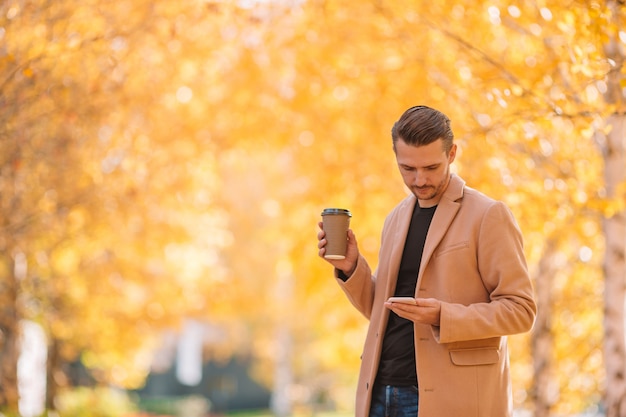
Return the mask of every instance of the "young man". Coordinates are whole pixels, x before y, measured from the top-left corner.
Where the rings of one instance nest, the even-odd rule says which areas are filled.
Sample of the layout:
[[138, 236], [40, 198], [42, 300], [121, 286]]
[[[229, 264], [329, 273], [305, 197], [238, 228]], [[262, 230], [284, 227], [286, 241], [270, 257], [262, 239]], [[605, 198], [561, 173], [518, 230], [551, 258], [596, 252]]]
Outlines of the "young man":
[[[413, 192], [386, 217], [382, 233], [378, 268], [374, 274], [359, 252], [356, 237], [351, 229], [348, 233], [348, 247], [345, 259], [328, 261], [335, 269], [335, 277], [351, 302], [370, 322], [363, 353], [356, 402], [356, 417], [412, 416], [431, 417], [461, 416], [468, 417], [504, 417], [512, 415], [512, 398], [506, 335], [529, 331], [534, 323], [536, 306], [523, 251], [522, 235], [509, 209], [502, 203], [466, 186], [463, 179], [449, 172], [457, 151], [447, 115], [425, 106], [416, 106], [407, 110], [393, 126], [392, 138], [397, 164], [405, 184]], [[318, 237], [319, 256], [324, 257], [326, 241], [321, 222]], [[415, 304], [388, 301], [391, 296], [411, 297]]]

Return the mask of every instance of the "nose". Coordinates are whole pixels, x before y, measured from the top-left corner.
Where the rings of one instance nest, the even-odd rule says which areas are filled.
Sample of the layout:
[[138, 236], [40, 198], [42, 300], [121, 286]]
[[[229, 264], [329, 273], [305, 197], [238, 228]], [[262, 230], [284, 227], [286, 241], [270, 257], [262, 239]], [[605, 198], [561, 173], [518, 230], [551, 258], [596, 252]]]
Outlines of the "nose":
[[427, 184], [427, 180], [426, 175], [423, 171], [424, 170], [415, 170], [414, 176], [413, 179], [413, 185], [419, 187], [421, 187]]

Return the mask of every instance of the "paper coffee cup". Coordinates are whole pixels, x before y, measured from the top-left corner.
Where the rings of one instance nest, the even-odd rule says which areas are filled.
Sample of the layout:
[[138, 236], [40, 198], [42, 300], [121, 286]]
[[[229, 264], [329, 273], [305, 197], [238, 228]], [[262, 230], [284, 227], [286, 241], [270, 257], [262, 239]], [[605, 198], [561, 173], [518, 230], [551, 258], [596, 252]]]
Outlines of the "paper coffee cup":
[[349, 226], [351, 215], [350, 211], [346, 209], [334, 208], [325, 208], [322, 213], [323, 227], [327, 243], [325, 247], [325, 253], [324, 257], [327, 259], [345, 259], [347, 247], [347, 233]]

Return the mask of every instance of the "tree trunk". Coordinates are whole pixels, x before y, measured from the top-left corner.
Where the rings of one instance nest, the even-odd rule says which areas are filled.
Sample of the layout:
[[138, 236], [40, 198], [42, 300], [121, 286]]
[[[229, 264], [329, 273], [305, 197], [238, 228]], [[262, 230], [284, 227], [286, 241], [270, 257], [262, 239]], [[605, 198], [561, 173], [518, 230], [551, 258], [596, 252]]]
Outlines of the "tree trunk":
[[291, 335], [289, 329], [285, 327], [279, 327], [277, 331], [276, 341], [277, 345], [274, 380], [271, 402], [271, 406], [272, 414], [277, 417], [286, 417], [292, 415], [292, 402], [290, 393], [293, 381], [291, 364], [292, 356], [292, 344]]
[[293, 343], [291, 329], [291, 320], [287, 319], [294, 310], [290, 302], [293, 298], [293, 278], [290, 273], [279, 273], [277, 279], [275, 294], [277, 300], [278, 310], [278, 315], [275, 319], [276, 325], [276, 343], [274, 380], [270, 407], [274, 416], [279, 417], [286, 417], [291, 415], [293, 406], [291, 394], [293, 382], [293, 371], [292, 367], [293, 349]]
[[[606, 384], [604, 402], [607, 417], [626, 417], [626, 336], [624, 327], [626, 323], [625, 307], [626, 297], [626, 210], [616, 204], [615, 209], [607, 211], [604, 218], [604, 231], [606, 250], [603, 269], [605, 278], [604, 349], [604, 358], [606, 373]], [[606, 123], [610, 130], [608, 134], [598, 133], [597, 138], [604, 158], [606, 199], [611, 203], [624, 198], [626, 175], [626, 116], [623, 110], [625, 101], [621, 85], [623, 79], [621, 72], [624, 62], [624, 55], [618, 41], [613, 37], [605, 46], [605, 55], [615, 63], [615, 69], [608, 74], [607, 82], [608, 88], [604, 99], [609, 103], [616, 106], [616, 112], [607, 119]], [[615, 0], [608, 0], [607, 5], [613, 10], [614, 16], [619, 16], [619, 6]]]
[[62, 362], [59, 351], [59, 343], [54, 338], [48, 342], [47, 356], [47, 360], [46, 364], [47, 368], [46, 377], [46, 393], [45, 402], [46, 410], [51, 411], [56, 411], [55, 400], [58, 389], [57, 373], [62, 371], [60, 365]]
[[[625, 331], [624, 326], [626, 322], [625, 310], [626, 294], [626, 213], [623, 209], [609, 214], [604, 218], [604, 230], [606, 245], [606, 251], [604, 263], [605, 287], [604, 347], [606, 375], [605, 408], [607, 417], [626, 417], [626, 354]], [[626, 134], [626, 116], [617, 114], [610, 117], [606, 122], [613, 128], [604, 139], [605, 176], [607, 197], [610, 201], [621, 197], [617, 191], [624, 187], [626, 164], [625, 150]]]
[[18, 304], [18, 284], [14, 272], [14, 260], [6, 253], [0, 257], [0, 410], [17, 415], [19, 396], [18, 391], [17, 366], [19, 355], [19, 342], [20, 338]]
[[535, 409], [533, 417], [549, 417], [554, 404], [558, 399], [558, 389], [554, 389], [558, 382], [554, 378], [553, 370], [554, 352], [554, 339], [552, 325], [552, 317], [554, 278], [556, 271], [554, 265], [554, 241], [549, 241], [540, 260], [535, 277], [535, 288], [537, 296], [538, 311], [535, 325], [531, 336], [532, 340], [532, 350], [534, 374], [532, 394]]

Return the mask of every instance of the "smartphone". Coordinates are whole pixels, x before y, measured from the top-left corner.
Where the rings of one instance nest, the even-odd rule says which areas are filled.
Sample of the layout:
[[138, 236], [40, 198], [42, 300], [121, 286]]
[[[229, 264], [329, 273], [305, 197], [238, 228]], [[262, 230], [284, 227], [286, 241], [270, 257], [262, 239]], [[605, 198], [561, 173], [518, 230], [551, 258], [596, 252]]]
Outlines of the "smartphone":
[[411, 297], [391, 297], [386, 301], [390, 302], [399, 303], [411, 304], [415, 305], [417, 303], [416, 302], [415, 298]]

